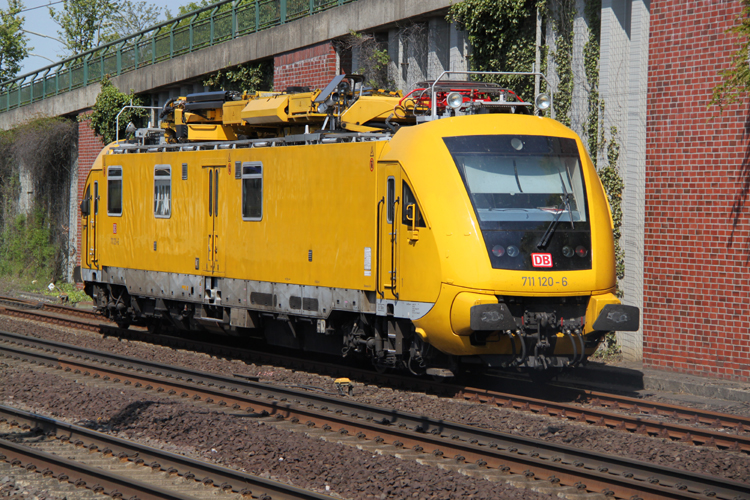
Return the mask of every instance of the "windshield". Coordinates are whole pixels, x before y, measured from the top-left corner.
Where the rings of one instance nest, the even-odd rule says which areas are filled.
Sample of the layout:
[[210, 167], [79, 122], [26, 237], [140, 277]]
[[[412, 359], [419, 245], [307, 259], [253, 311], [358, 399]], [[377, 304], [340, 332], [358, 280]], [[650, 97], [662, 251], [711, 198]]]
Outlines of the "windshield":
[[573, 139], [539, 136], [494, 135], [490, 136], [474, 136], [448, 137], [444, 139], [465, 182], [480, 222], [521, 222], [542, 223], [552, 221], [559, 216], [559, 223], [585, 222], [587, 218], [584, 186], [577, 146]]

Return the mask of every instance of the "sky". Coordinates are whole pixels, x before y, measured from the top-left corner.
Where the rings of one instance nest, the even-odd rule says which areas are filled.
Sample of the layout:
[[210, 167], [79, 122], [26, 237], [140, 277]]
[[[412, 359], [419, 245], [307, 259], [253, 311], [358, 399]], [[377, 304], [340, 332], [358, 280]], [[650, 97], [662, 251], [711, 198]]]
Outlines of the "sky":
[[[51, 64], [53, 63], [45, 58], [48, 58], [55, 62], [61, 60], [57, 55], [63, 52], [62, 44], [55, 40], [38, 35], [58, 38], [58, 25], [51, 19], [47, 5], [59, 0], [24, 0], [24, 9], [30, 9], [36, 7], [41, 7], [21, 13], [25, 20], [23, 29], [27, 31], [26, 35], [29, 40], [29, 45], [35, 49], [29, 51], [36, 55], [29, 55], [22, 63], [22, 68], [19, 76]], [[0, 8], [8, 9], [8, 0], [0, 0]], [[61, 2], [52, 6], [58, 8], [62, 6]], [[36, 32], [38, 36], [29, 32]]]
[[[59, 26], [50, 18], [48, 5], [52, 4], [52, 7], [58, 10], [62, 8], [62, 0], [23, 0], [25, 12], [20, 14], [26, 19], [23, 28], [29, 41], [29, 46], [33, 48], [30, 55], [22, 63], [22, 68], [18, 76], [31, 72], [62, 60], [58, 55], [64, 52], [62, 44], [53, 38], [59, 38]], [[8, 0], [0, 0], [0, 8], [8, 9]], [[186, 2], [174, 2], [179, 5]], [[166, 5], [173, 1], [167, 0]]]

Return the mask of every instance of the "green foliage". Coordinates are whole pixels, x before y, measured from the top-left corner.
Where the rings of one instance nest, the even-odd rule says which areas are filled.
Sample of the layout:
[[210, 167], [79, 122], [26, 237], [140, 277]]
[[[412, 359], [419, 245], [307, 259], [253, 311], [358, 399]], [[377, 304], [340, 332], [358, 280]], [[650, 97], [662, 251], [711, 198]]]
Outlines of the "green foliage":
[[603, 361], [611, 361], [617, 359], [621, 353], [621, 349], [617, 342], [616, 334], [613, 332], [608, 332], [597, 350], [592, 357], [594, 359], [599, 359]]
[[556, 91], [553, 96], [553, 102], [556, 119], [569, 127], [571, 123], [570, 115], [574, 81], [572, 68], [574, 27], [574, 20], [576, 13], [574, 0], [558, 0], [550, 11], [552, 24], [557, 34], [555, 41], [555, 49], [550, 52], [550, 56], [556, 63], [559, 80]]
[[601, 20], [601, 0], [587, 0], [585, 8], [585, 14], [589, 27], [589, 36], [584, 48], [584, 63], [586, 79], [589, 85], [588, 107], [589, 111], [584, 133], [587, 145], [595, 167], [597, 164], [597, 152], [599, 148], [599, 125], [600, 95], [598, 90], [599, 79], [600, 42]]
[[[72, 146], [77, 138], [77, 126], [75, 121], [57, 118], [36, 118], [14, 129], [0, 132], [0, 227], [0, 274], [7, 276], [38, 278], [47, 282], [60, 276], [64, 257], [67, 248], [68, 200]], [[21, 164], [30, 184], [23, 187], [34, 194], [30, 201], [34, 209], [29, 215], [19, 213], [18, 201], [21, 194], [20, 175]]]
[[121, 0], [117, 8], [111, 13], [109, 23], [106, 30], [106, 38], [110, 41], [119, 39], [141, 31], [159, 23], [163, 14], [166, 14], [166, 8], [152, 4], [144, 0]]
[[49, 280], [53, 277], [55, 269], [54, 257], [56, 253], [56, 249], [52, 242], [50, 223], [43, 210], [36, 208], [29, 217], [23, 214], [16, 216], [12, 224], [7, 225], [0, 238], [0, 274], [11, 276], [32, 278]]
[[[618, 164], [620, 151], [620, 147], [616, 140], [617, 132], [616, 126], [610, 129], [610, 138], [608, 142], [605, 139], [601, 147], [606, 148], [607, 165], [599, 169], [598, 173], [609, 201], [613, 222], [613, 234], [615, 242], [616, 272], [618, 280], [623, 279], [625, 270], [624, 265], [624, 252], [621, 247], [620, 243], [622, 220], [622, 192], [624, 188], [624, 182], [620, 174]], [[622, 293], [618, 286], [617, 296], [622, 296]]]
[[708, 106], [718, 105], [721, 111], [726, 106], [737, 102], [746, 97], [750, 86], [750, 67], [748, 60], [750, 53], [750, 0], [742, 0], [743, 8], [742, 12], [738, 19], [738, 24], [727, 31], [737, 35], [740, 46], [738, 50], [733, 54], [731, 67], [721, 72], [722, 82], [714, 88]]
[[242, 64], [231, 68], [226, 68], [211, 74], [204, 79], [203, 85], [208, 87], [212, 90], [228, 90], [252, 92], [262, 90], [267, 90], [271, 89], [273, 80], [273, 67], [272, 62], [251, 63]]
[[[365, 85], [374, 89], [391, 90], [395, 90], [395, 82], [388, 78], [388, 65], [391, 61], [387, 47], [382, 47], [373, 35], [360, 33], [351, 31], [349, 35], [338, 42], [339, 46], [339, 50], [349, 50], [358, 49], [358, 68], [352, 68], [352, 72], [362, 75], [365, 79]], [[401, 30], [404, 36], [408, 36], [407, 32], [412, 30], [411, 26]]]
[[[472, 48], [471, 64], [472, 70], [483, 71], [530, 72], [535, 58], [536, 7], [544, 8], [545, 0], [466, 0], [451, 6], [447, 19], [458, 24], [461, 28], [467, 31]], [[533, 82], [532, 78], [512, 77], [501, 77], [496, 82], [515, 90], [525, 100], [533, 99]], [[495, 81], [489, 77], [483, 80]]]
[[[25, 5], [19, 0], [8, 0], [8, 9], [0, 9], [0, 82], [6, 81], [15, 77], [20, 70], [20, 62], [27, 57], [30, 49], [26, 35], [21, 31], [25, 21], [24, 17], [18, 15]], [[3, 86], [0, 90], [6, 90]]]
[[[202, 0], [198, 2], [189, 2], [186, 4], [179, 7], [176, 17], [180, 17], [202, 8], [209, 7], [214, 4], [216, 0]], [[194, 21], [195, 22], [210, 18], [213, 9], [209, 8], [196, 15]], [[232, 6], [232, 2], [227, 2], [217, 7], [216, 14], [231, 10]], [[190, 22], [192, 18], [187, 18], [177, 23], [177, 26], [187, 26]], [[268, 10], [269, 2], [261, 3], [260, 11], [264, 11]], [[166, 13], [166, 17], [171, 20], [173, 17], [167, 9]]]
[[75, 284], [60, 282], [56, 282], [53, 290], [51, 291], [46, 286], [40, 291], [45, 295], [61, 298], [61, 302], [64, 297], [66, 302], [69, 302], [72, 306], [80, 302], [87, 302], [92, 299], [82, 289], [78, 289]]
[[60, 26], [59, 34], [68, 53], [60, 56], [71, 56], [79, 54], [95, 47], [107, 40], [107, 26], [112, 14], [118, 7], [116, 0], [64, 0], [62, 9], [58, 11], [49, 6], [50, 17]]
[[[391, 59], [386, 48], [380, 49], [375, 48], [369, 56], [369, 64], [371, 65], [373, 73], [378, 74], [385, 72]], [[384, 82], [380, 79], [371, 76], [366, 80], [365, 84], [377, 89], [384, 89], [392, 86], [388, 82]]]
[[[106, 145], [116, 139], [116, 117], [125, 105], [144, 105], [142, 99], [134, 94], [133, 90], [128, 94], [121, 93], [106, 76], [101, 83], [101, 90], [93, 107], [93, 112], [89, 115], [79, 115], [79, 119], [85, 120], [90, 118], [90, 125], [95, 134], [101, 137]], [[140, 120], [148, 115], [147, 111], [142, 109], [126, 109], [119, 117], [120, 138], [123, 139], [128, 122]]]
[[[199, 9], [212, 5], [214, 2], [214, 0], [202, 0], [198, 2], [188, 2], [187, 4], [183, 5], [178, 8], [178, 12], [176, 17], [179, 17]], [[198, 17], [200, 18], [207, 17], [211, 14], [209, 9], [206, 13], [201, 14], [202, 17]], [[231, 2], [224, 5], [227, 5], [231, 6]], [[225, 6], [221, 7], [226, 8]]]

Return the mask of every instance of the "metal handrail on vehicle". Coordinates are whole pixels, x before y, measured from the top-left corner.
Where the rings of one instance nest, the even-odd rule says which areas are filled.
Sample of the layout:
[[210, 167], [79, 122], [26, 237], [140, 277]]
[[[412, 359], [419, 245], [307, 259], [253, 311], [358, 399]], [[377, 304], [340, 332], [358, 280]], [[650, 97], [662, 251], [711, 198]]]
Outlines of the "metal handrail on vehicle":
[[[502, 72], [480, 71], [443, 71], [432, 83], [430, 87], [431, 115], [429, 119], [433, 120], [438, 118], [437, 111], [437, 100], [435, 97], [435, 87], [445, 75], [481, 75], [504, 76], [531, 76], [543, 78], [549, 89], [549, 82], [544, 74], [540, 72]], [[550, 97], [550, 107], [552, 106], [551, 95]]]
[[0, 113], [5, 112], [76, 89], [100, 82], [106, 75], [116, 76], [246, 35], [274, 27], [359, 0], [221, 0], [213, 4], [158, 24], [123, 38], [113, 41], [15, 78], [0, 82]]

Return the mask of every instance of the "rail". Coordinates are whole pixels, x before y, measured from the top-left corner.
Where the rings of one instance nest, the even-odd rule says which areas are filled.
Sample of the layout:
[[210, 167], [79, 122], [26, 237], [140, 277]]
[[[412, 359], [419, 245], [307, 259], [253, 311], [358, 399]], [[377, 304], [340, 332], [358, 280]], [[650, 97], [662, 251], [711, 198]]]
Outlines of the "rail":
[[116, 76], [165, 61], [249, 34], [268, 29], [358, 0], [222, 0], [213, 4], [193, 11], [120, 39], [116, 40], [13, 79], [0, 82], [0, 113], [8, 111], [56, 96], [60, 94], [100, 82], [105, 75]]
[[[662, 466], [589, 450], [547, 442], [543, 440], [490, 430], [370, 405], [352, 399], [332, 397], [296, 389], [217, 375], [38, 339], [24, 338], [18, 343], [23, 347], [3, 346], [0, 353], [4, 356], [118, 383], [211, 403], [273, 418], [278, 424], [283, 421], [309, 432], [314, 428], [331, 436], [356, 436], [357, 440], [382, 446], [386, 443], [422, 460], [436, 460], [445, 465], [468, 466], [498, 473], [510, 472], [528, 479], [539, 477], [577, 489], [578, 493], [601, 492], [614, 498], [675, 499], [696, 500], [700, 498], [714, 498], [724, 500], [750, 499], [750, 485], [724, 478]], [[52, 352], [34, 352], [33, 344], [48, 343]], [[161, 466], [174, 466], [161, 456], [154, 459]], [[4, 337], [19, 337], [2, 331]], [[9, 409], [0, 407], [0, 415]], [[43, 423], [29, 422], [39, 427]], [[152, 459], [141, 456], [147, 463]]]

